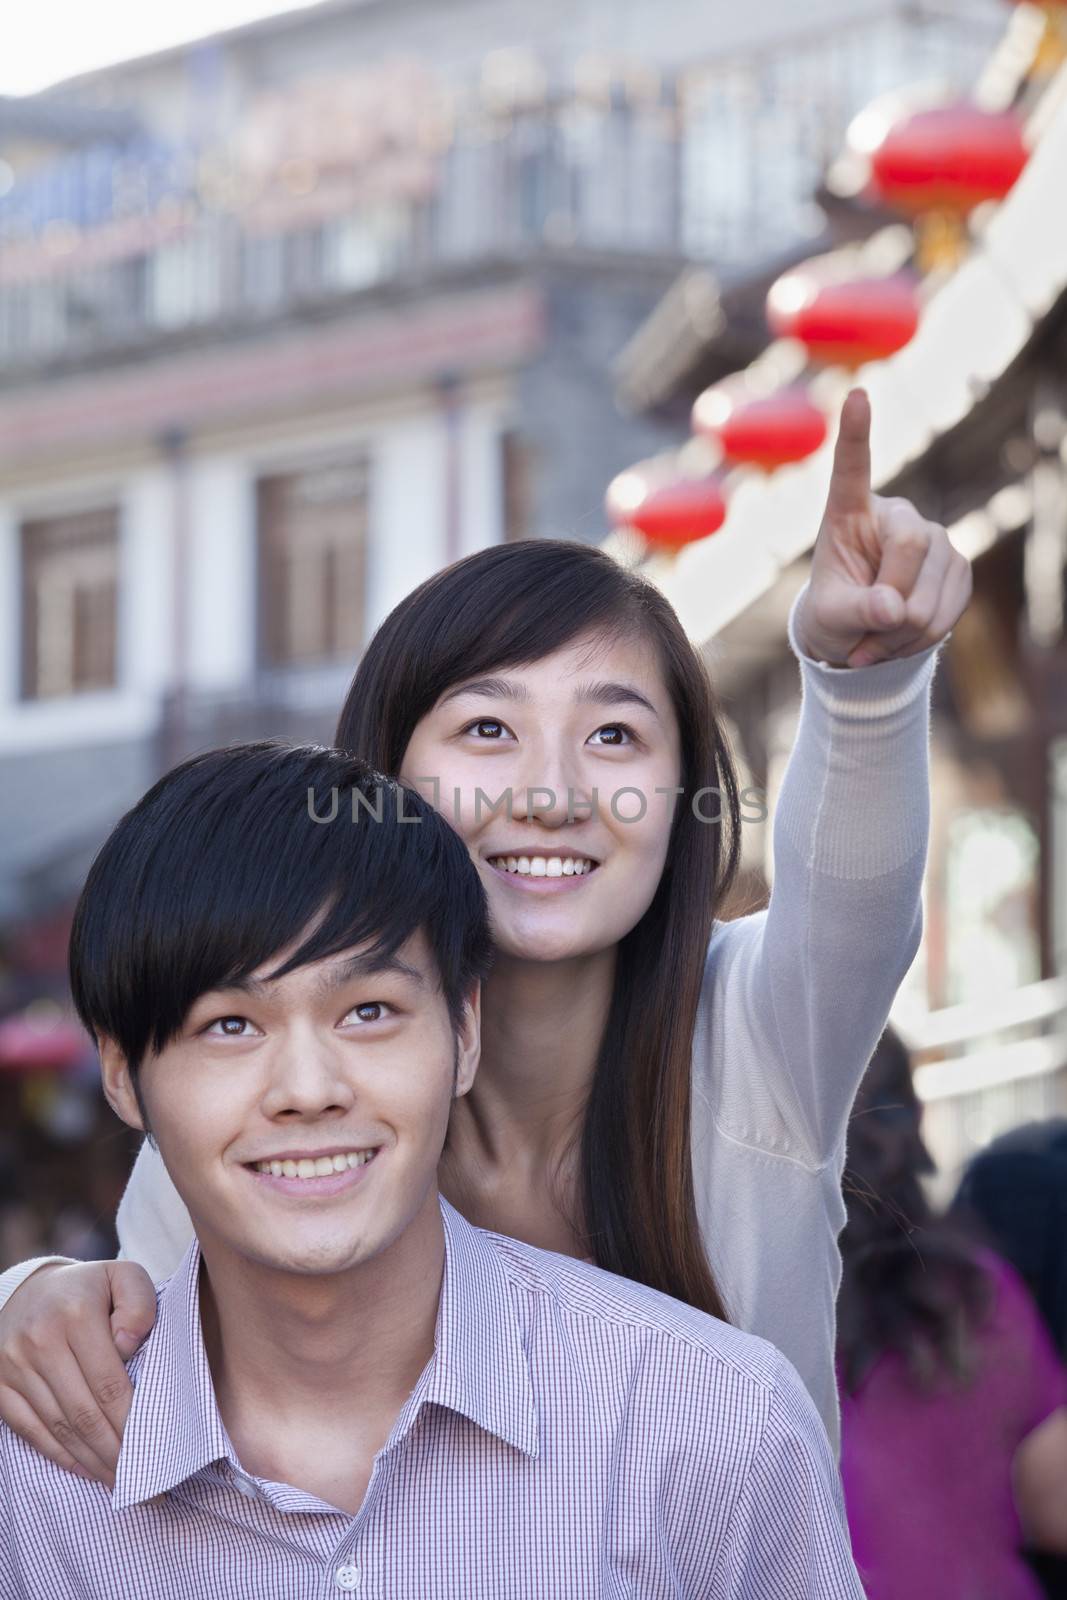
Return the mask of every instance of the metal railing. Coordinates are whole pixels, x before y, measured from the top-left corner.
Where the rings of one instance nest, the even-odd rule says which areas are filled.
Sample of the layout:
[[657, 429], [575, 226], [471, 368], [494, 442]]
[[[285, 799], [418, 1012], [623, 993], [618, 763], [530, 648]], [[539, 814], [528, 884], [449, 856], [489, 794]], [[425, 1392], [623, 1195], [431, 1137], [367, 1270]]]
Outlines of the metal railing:
[[937, 75], [962, 89], [973, 82], [993, 41], [987, 28], [916, 14], [863, 22], [743, 57], [690, 65], [683, 73], [606, 86], [598, 97], [571, 91], [503, 112], [471, 104], [456, 118], [442, 147], [420, 153], [426, 179], [384, 194], [354, 185], [347, 204], [315, 187], [315, 174], [289, 172], [289, 182], [310, 192], [277, 194], [274, 221], [247, 215], [235, 204], [217, 164], [207, 186], [193, 148], [176, 149], [169, 165], [153, 147], [102, 157], [90, 150], [32, 178], [40, 190], [0, 198], [0, 379], [53, 362], [88, 358], [213, 325], [279, 317], [378, 285], [496, 258], [514, 259], [545, 247], [709, 259], [725, 270], [766, 257], [818, 228], [811, 195], [851, 116], [875, 94], [895, 84]]
[[914, 1083], [924, 1106], [924, 1136], [939, 1169], [933, 1188], [940, 1199], [948, 1199], [967, 1160], [992, 1139], [1023, 1123], [1067, 1114], [1067, 977], [1061, 976], [1020, 987], [997, 1000], [951, 1007], [919, 1017], [909, 1010], [894, 1013], [892, 1021], [915, 1059]]

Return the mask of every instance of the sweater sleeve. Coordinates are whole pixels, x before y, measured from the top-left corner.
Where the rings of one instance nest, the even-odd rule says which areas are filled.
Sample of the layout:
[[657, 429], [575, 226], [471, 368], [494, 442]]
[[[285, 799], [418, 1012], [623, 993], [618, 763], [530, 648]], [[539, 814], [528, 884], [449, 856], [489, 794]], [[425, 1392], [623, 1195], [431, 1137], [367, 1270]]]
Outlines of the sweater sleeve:
[[38, 1258], [32, 1258], [9, 1267], [0, 1276], [0, 1312], [18, 1288], [35, 1272], [46, 1265], [57, 1264], [68, 1264], [72, 1258], [57, 1256], [47, 1256]]
[[929, 698], [939, 645], [911, 657], [857, 669], [835, 668], [801, 653], [794, 624], [804, 589], [789, 614], [789, 642], [801, 665], [802, 701], [795, 743], [785, 772], [773, 822], [773, 886], [767, 910], [717, 926], [708, 951], [703, 1008], [718, 1024], [706, 1038], [718, 1038], [722, 1047], [695, 1064], [702, 1093], [720, 1129], [735, 1141], [818, 1168], [841, 1156], [851, 1105], [900, 983], [916, 954], [922, 931], [921, 891], [929, 831]]
[[119, 1258], [135, 1260], [144, 1266], [154, 1282], [158, 1283], [171, 1276], [181, 1261], [193, 1237], [193, 1227], [187, 1210], [172, 1182], [159, 1153], [146, 1139], [142, 1144], [118, 1208], [116, 1222], [119, 1241]]

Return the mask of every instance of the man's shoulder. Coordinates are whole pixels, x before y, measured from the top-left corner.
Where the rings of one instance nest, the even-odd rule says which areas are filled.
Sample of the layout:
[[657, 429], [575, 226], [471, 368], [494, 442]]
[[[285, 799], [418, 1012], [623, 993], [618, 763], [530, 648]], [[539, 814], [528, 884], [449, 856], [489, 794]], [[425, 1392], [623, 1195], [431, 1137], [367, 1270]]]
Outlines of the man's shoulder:
[[35, 1503], [60, 1499], [67, 1495], [72, 1503], [87, 1481], [68, 1472], [37, 1451], [4, 1422], [0, 1420], [0, 1515], [9, 1521], [18, 1510], [24, 1512]]
[[780, 1352], [768, 1342], [666, 1294], [573, 1257], [545, 1250], [505, 1235], [479, 1230], [518, 1294], [537, 1298], [549, 1305], [556, 1316], [581, 1322], [637, 1355], [655, 1352], [663, 1372], [662, 1359], [669, 1351], [671, 1382], [684, 1381], [687, 1369], [703, 1381], [716, 1376], [729, 1386], [737, 1404], [766, 1402], [782, 1380], [783, 1369], [790, 1370]]

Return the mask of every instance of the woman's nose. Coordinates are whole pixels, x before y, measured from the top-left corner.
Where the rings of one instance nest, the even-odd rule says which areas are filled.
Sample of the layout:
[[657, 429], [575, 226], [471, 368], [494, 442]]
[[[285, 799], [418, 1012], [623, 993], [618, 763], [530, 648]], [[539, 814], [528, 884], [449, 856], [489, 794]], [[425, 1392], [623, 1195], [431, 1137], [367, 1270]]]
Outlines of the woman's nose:
[[583, 778], [580, 764], [570, 751], [542, 746], [537, 753], [531, 752], [522, 765], [513, 797], [513, 815], [526, 821], [535, 819], [554, 826], [570, 821], [581, 820], [589, 814], [591, 790]]

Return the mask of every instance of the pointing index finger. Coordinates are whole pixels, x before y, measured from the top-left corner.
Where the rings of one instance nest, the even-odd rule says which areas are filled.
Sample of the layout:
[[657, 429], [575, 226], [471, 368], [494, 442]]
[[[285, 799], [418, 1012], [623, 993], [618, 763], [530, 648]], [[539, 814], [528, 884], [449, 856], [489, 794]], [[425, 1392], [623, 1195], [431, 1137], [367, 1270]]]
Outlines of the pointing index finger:
[[828, 512], [851, 513], [869, 510], [871, 495], [871, 466], [870, 443], [871, 409], [868, 395], [864, 389], [852, 389], [847, 396], [842, 409], [828, 498]]

